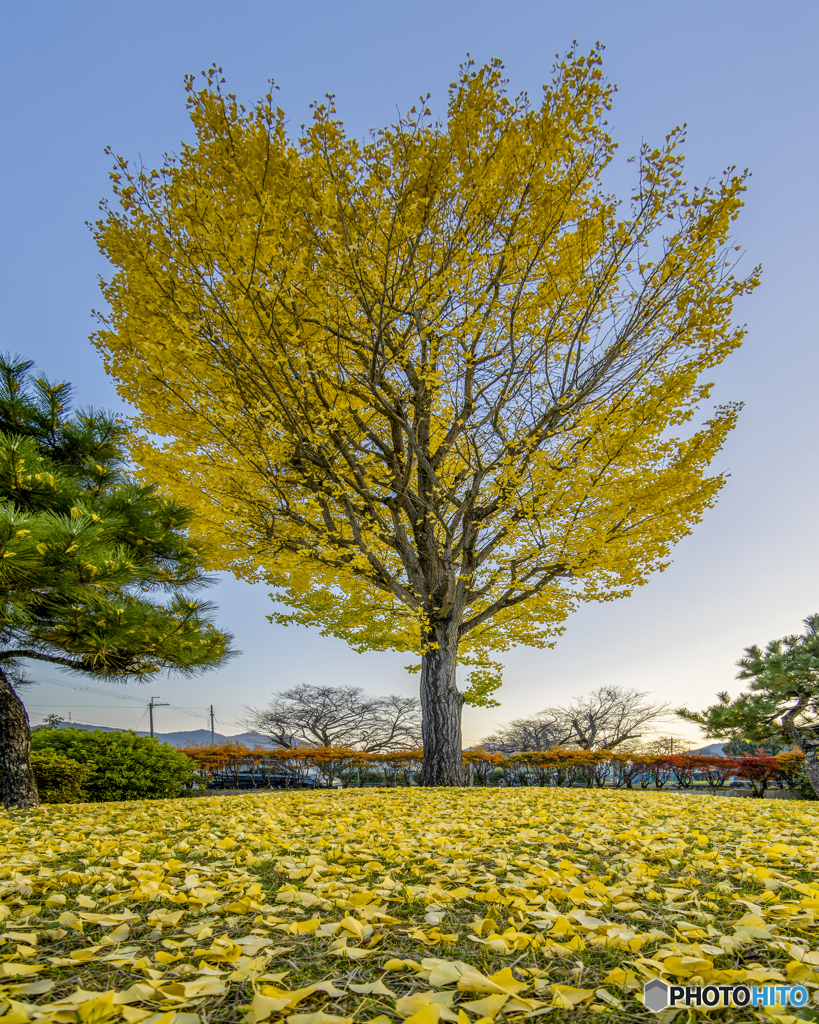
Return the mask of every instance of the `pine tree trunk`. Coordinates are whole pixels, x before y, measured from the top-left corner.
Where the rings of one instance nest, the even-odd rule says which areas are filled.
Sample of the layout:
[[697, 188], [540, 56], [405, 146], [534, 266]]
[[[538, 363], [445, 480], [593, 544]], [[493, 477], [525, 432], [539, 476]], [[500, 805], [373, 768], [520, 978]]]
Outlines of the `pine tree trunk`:
[[5, 674], [0, 667], [0, 770], [2, 774], [3, 800], [5, 808], [29, 808], [38, 806], [40, 801], [30, 762], [30, 730], [28, 716], [24, 707]]
[[422, 729], [424, 755], [421, 776], [421, 786], [463, 786], [466, 781], [462, 755], [461, 718], [463, 698], [456, 685], [457, 639], [457, 624], [450, 621], [433, 624], [429, 640], [438, 646], [423, 654], [421, 676]]
[[812, 787], [818, 799], [819, 797], [819, 760], [817, 747], [813, 745], [812, 749], [804, 750], [805, 758], [805, 770]]
[[815, 794], [819, 799], [819, 739], [814, 731], [796, 727], [793, 722], [783, 718], [782, 723], [784, 732], [792, 742], [802, 751], [805, 761], [805, 771]]

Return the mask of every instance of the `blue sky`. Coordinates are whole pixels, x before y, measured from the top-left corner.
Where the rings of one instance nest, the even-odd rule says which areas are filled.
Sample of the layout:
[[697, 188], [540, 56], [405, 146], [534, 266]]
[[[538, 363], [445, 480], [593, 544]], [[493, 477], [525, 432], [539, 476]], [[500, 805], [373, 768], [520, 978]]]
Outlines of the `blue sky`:
[[[750, 330], [745, 345], [718, 373], [715, 401], [743, 400], [746, 408], [718, 463], [732, 474], [717, 507], [675, 551], [673, 565], [626, 601], [582, 608], [552, 651], [517, 650], [507, 656], [501, 709], [465, 712], [465, 739], [473, 742], [500, 723], [610, 682], [633, 686], [671, 701], [703, 706], [720, 689], [738, 692], [734, 664], [745, 646], [798, 630], [804, 616], [819, 610], [817, 347], [814, 280], [817, 275], [817, 3], [746, 0], [615, 2], [363, 2], [196, 1], [40, 2], [4, 5], [0, 33], [4, 87], [0, 172], [3, 242], [0, 252], [0, 347], [30, 356], [48, 376], [73, 381], [79, 403], [122, 408], [87, 337], [94, 327], [91, 309], [102, 305], [97, 279], [108, 271], [85, 225], [108, 190], [106, 147], [152, 166], [191, 135], [184, 104], [183, 76], [217, 63], [240, 100], [253, 103], [273, 77], [280, 87], [279, 101], [295, 128], [307, 119], [309, 102], [332, 92], [349, 131], [360, 134], [386, 123], [428, 90], [438, 111], [467, 51], [477, 62], [502, 57], [513, 88], [536, 96], [556, 57], [577, 40], [583, 50], [599, 39], [606, 45], [605, 72], [619, 86], [610, 124], [621, 149], [616, 178], [628, 187], [626, 156], [687, 121], [688, 180], [699, 182], [733, 164], [753, 170], [746, 209], [736, 229], [749, 265], [764, 264], [763, 286], [736, 310]], [[151, 693], [186, 709], [214, 704], [223, 731], [238, 731], [243, 705], [261, 704], [270, 692], [301, 681], [357, 684], [377, 692], [412, 692], [418, 680], [403, 671], [406, 655], [354, 655], [339, 640], [269, 625], [267, 591], [225, 578], [211, 593], [244, 653], [228, 668], [193, 681], [162, 680], [117, 691], [125, 700], [43, 683], [27, 693], [33, 723], [50, 710], [89, 722], [136, 727]], [[157, 712], [158, 729], [199, 727], [205, 717], [164, 708]], [[65, 679], [38, 665], [37, 678]]]

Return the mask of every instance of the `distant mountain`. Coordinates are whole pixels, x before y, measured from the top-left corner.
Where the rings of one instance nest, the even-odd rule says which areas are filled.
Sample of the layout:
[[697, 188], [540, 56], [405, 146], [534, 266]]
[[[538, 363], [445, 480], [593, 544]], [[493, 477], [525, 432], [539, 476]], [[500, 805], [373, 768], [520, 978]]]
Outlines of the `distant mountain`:
[[721, 743], [714, 743], [697, 749], [686, 751], [687, 754], [697, 755], [720, 756], [725, 756], [724, 749], [724, 745]]
[[[190, 743], [211, 743], [211, 732], [207, 728], [167, 733], [154, 732], [155, 739], [176, 747], [182, 747]], [[212, 735], [215, 742], [231, 741], [245, 744], [250, 747], [258, 745], [271, 749], [277, 745], [259, 733], [251, 732], [227, 736], [217, 732]], [[63, 721], [57, 728], [73, 728], [92, 731], [96, 730], [108, 732], [115, 731], [125, 731], [108, 727]], [[150, 736], [149, 732], [137, 730], [136, 735], [141, 736]]]
[[[190, 743], [211, 743], [211, 730], [199, 729], [194, 730], [166, 733], [155, 733], [155, 737], [173, 746], [180, 747]], [[245, 733], [226, 736], [215, 732], [213, 738], [215, 742], [222, 742], [227, 740], [238, 743], [242, 743], [250, 747], [258, 745], [271, 749], [278, 746], [265, 736], [254, 732], [245, 732]]]

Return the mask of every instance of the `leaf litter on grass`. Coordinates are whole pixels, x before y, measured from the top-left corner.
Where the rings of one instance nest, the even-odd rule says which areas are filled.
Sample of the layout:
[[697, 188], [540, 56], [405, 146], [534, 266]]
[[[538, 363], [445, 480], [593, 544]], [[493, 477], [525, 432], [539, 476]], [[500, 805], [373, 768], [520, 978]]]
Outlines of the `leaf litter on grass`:
[[[0, 816], [0, 1024], [30, 1021], [171, 1024], [246, 1020], [247, 1024], [401, 1024], [481, 1024], [537, 1019], [658, 1020], [641, 1005], [643, 981], [657, 976], [672, 984], [803, 984], [817, 1005], [819, 957], [814, 936], [819, 918], [819, 806], [803, 801], [726, 801], [698, 795], [560, 789], [371, 790], [259, 792], [238, 797], [105, 804], [55, 805]], [[702, 1010], [723, 1020], [772, 1019], [787, 1024], [799, 1019], [785, 1008]]]

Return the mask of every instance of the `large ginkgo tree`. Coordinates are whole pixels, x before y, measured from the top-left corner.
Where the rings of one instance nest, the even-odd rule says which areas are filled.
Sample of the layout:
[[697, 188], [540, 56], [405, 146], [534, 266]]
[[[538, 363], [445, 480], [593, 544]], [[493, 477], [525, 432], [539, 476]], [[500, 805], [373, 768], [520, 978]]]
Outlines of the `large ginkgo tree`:
[[[215, 552], [211, 565], [271, 583], [285, 606], [274, 619], [316, 625], [361, 650], [395, 649], [420, 654], [425, 784], [460, 784], [462, 702], [489, 703], [499, 681], [495, 654], [516, 644], [549, 645], [578, 601], [623, 597], [666, 563], [671, 545], [694, 527], [724, 482], [707, 468], [736, 420], [736, 405], [704, 411], [711, 370], [740, 344], [743, 332], [729, 322], [734, 298], [756, 285], [757, 273], [737, 277], [732, 226], [742, 203], [744, 176], [732, 170], [700, 189], [684, 182], [680, 130], [641, 150], [633, 168], [634, 192], [621, 203], [606, 188], [603, 177], [616, 148], [605, 127], [612, 96], [597, 50], [561, 61], [538, 103], [508, 93], [500, 64], [464, 67], [451, 89], [446, 117], [436, 121], [425, 101], [364, 142], [347, 136], [330, 99], [295, 138], [270, 93], [247, 110], [224, 91], [216, 68], [199, 88], [187, 81], [194, 139], [154, 171], [117, 159], [112, 173], [116, 202], [105, 204], [95, 235], [116, 271], [103, 288], [108, 304], [95, 340], [124, 397], [137, 406], [144, 437], [133, 456], [176, 497], [195, 508]], [[458, 662], [473, 666], [465, 693], [455, 683]]]

